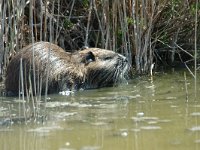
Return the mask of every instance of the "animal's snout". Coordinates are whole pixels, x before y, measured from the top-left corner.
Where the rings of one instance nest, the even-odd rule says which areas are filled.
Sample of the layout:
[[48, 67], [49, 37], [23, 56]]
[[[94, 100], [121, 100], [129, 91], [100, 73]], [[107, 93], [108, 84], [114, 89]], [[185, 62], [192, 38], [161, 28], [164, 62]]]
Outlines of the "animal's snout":
[[129, 62], [128, 58], [122, 55], [121, 56], [124, 63], [129, 63]]
[[128, 63], [129, 62], [127, 58], [128, 57], [124, 57], [123, 61], [124, 59], [124, 62]]
[[118, 55], [123, 61], [128, 62], [128, 59], [124, 56], [120, 54], [118, 54]]

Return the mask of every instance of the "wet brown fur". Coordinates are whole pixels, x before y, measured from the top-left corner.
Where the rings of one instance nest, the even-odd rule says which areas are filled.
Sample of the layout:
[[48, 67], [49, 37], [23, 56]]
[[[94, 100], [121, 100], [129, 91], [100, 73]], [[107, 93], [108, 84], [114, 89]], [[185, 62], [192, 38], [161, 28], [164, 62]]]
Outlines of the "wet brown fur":
[[[22, 68], [21, 73], [23, 72], [23, 79], [25, 92], [31, 91], [31, 86], [34, 94], [42, 92], [43, 94], [45, 88], [47, 76], [48, 73], [48, 93], [51, 93], [68, 90], [77, 90], [81, 88], [84, 89], [96, 88], [114, 85], [123, 79], [128, 70], [128, 63], [127, 59], [123, 56], [115, 52], [103, 49], [95, 48], [89, 48], [78, 52], [72, 53], [65, 52], [63, 49], [56, 45], [46, 42], [38, 42], [30, 45], [21, 50], [11, 61], [8, 66], [7, 71], [5, 83], [6, 91], [10, 92], [15, 95], [22, 89], [20, 77], [20, 60], [22, 57]], [[34, 87], [34, 79], [36, 83]]]

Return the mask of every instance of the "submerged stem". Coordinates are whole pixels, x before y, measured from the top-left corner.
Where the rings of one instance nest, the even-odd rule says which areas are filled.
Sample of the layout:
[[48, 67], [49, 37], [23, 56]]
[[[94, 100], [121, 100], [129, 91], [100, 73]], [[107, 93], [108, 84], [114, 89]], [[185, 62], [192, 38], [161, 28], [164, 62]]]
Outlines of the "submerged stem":
[[197, 23], [198, 19], [197, 17], [198, 13], [198, 0], [196, 0], [196, 4], [195, 19], [195, 54], [194, 61], [195, 59], [194, 64], [194, 71], [195, 79], [194, 77], [195, 81], [194, 79], [195, 84], [194, 82], [195, 88], [195, 98], [196, 100], [197, 92], [197, 31], [198, 21]]

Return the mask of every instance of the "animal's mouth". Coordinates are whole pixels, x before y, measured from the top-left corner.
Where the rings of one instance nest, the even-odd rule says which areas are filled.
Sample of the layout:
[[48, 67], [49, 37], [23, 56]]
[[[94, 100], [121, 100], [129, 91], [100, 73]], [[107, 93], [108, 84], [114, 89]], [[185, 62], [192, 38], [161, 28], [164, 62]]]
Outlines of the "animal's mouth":
[[130, 66], [131, 66], [127, 58], [126, 57], [122, 58], [124, 60], [121, 61], [119, 66], [121, 67], [122, 73], [123, 76], [127, 74], [128, 74], [129, 70], [130, 70]]
[[115, 77], [114, 84], [124, 83], [125, 81], [127, 84], [128, 74], [128, 73], [130, 69], [130, 65], [126, 58], [122, 58], [124, 59], [119, 63], [115, 72], [115, 74], [117, 74]]
[[128, 72], [130, 69], [129, 64], [126, 64], [123, 69], [121, 74], [121, 78], [125, 80], [126, 80], [127, 76], [128, 76]]

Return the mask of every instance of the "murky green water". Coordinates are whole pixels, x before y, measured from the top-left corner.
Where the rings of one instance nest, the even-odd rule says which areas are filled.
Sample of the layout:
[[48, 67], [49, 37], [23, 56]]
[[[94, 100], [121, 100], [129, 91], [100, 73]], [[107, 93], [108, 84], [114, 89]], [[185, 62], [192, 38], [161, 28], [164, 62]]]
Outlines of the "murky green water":
[[[24, 112], [23, 106], [26, 108], [26, 114], [31, 114], [32, 107], [32, 103], [26, 104], [19, 103], [16, 98], [9, 98], [1, 97], [0, 104], [0, 149], [5, 150], [200, 150], [200, 87], [198, 81], [197, 88], [197, 97], [195, 102], [194, 95], [194, 80], [187, 74], [188, 102], [187, 98], [185, 82], [183, 72], [178, 72], [160, 73], [154, 76], [153, 81], [148, 77], [138, 78], [132, 81], [129, 81], [129, 85], [123, 85], [118, 87], [76, 92], [70, 96], [54, 95], [50, 95], [48, 101], [45, 113], [42, 102], [40, 109], [41, 114], [47, 114], [46, 117], [40, 117], [35, 121], [27, 119], [26, 120], [22, 117], [22, 121], [19, 121], [19, 114], [23, 117]], [[16, 122], [14, 118], [18, 118]], [[13, 118], [12, 121], [8, 118]]]

